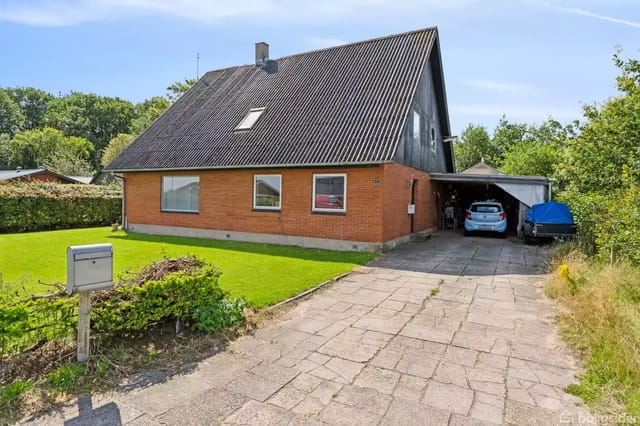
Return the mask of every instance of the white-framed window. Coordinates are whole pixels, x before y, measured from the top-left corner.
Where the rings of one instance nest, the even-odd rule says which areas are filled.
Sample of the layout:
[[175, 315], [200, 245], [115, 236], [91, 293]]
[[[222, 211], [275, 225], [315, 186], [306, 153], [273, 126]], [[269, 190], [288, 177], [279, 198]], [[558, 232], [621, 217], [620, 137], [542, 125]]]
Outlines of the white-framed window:
[[169, 212], [184, 212], [195, 213], [199, 212], [199, 176], [162, 176], [161, 210]]
[[418, 111], [414, 109], [413, 112], [413, 138], [415, 142], [421, 142], [421, 128], [420, 115]]
[[319, 212], [346, 212], [346, 202], [347, 180], [346, 174], [313, 174], [313, 189], [312, 210]]
[[281, 175], [272, 174], [270, 175], [254, 175], [254, 182], [253, 205], [253, 209], [277, 210], [281, 210]]
[[434, 127], [431, 127], [431, 134], [430, 145], [431, 151], [435, 153], [436, 151], [436, 132]]
[[247, 115], [238, 125], [234, 130], [250, 130], [258, 120], [265, 110], [265, 108], [255, 108], [251, 109]]

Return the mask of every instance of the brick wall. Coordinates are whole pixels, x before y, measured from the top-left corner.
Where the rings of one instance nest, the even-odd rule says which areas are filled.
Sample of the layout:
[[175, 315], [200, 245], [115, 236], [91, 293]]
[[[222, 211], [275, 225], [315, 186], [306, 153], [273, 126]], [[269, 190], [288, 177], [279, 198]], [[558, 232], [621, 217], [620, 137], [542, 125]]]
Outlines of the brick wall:
[[[273, 234], [371, 242], [382, 241], [383, 166], [356, 168], [304, 169], [234, 170], [125, 173], [125, 203], [128, 223], [203, 228], [231, 231]], [[173, 175], [200, 175], [199, 214], [160, 212], [161, 177]], [[347, 173], [347, 210], [345, 214], [325, 214], [312, 212], [312, 177], [314, 173]], [[282, 174], [281, 211], [253, 211], [253, 178], [254, 174]]]
[[407, 209], [411, 201], [411, 179], [415, 180], [415, 202], [416, 208], [414, 216], [414, 233], [436, 226], [437, 221], [435, 215], [433, 187], [428, 173], [400, 164], [394, 163], [385, 165], [385, 173], [384, 177], [385, 185], [384, 197], [385, 201], [383, 217], [384, 224], [383, 241], [388, 241], [409, 234], [411, 229], [410, 216]]
[[[407, 205], [410, 199], [410, 189], [407, 185], [412, 176], [418, 180], [415, 231], [433, 226], [434, 220], [430, 199], [432, 192], [428, 174], [399, 164], [386, 164], [381, 166], [319, 169], [220, 170], [210, 171], [125, 173], [125, 204], [128, 223], [200, 228], [240, 232], [246, 232], [370, 242], [383, 242], [409, 234], [409, 218], [407, 214]], [[200, 175], [199, 214], [164, 212], [160, 211], [161, 177], [171, 176]], [[314, 173], [347, 173], [347, 210], [345, 214], [325, 214], [312, 212], [312, 177]], [[253, 211], [253, 178], [255, 174], [282, 174], [281, 211]]]
[[26, 182], [33, 181], [52, 182], [61, 183], [61, 180], [55, 175], [48, 172], [41, 173], [32, 175], [27, 175], [19, 177], [12, 179], [14, 181]]

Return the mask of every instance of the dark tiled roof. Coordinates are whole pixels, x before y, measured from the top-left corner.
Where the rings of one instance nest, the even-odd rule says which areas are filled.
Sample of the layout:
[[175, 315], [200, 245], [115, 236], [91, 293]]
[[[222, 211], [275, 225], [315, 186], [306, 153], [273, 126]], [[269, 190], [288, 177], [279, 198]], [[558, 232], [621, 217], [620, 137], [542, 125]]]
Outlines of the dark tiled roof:
[[[412, 32], [284, 57], [270, 62], [264, 67], [246, 65], [208, 72], [185, 94], [111, 163], [104, 169], [118, 171], [154, 169], [207, 168], [278, 166], [299, 166], [378, 163], [390, 161], [396, 151], [406, 117], [421, 75], [437, 38], [437, 29], [430, 28]], [[251, 109], [267, 108], [250, 131], [233, 131]]]

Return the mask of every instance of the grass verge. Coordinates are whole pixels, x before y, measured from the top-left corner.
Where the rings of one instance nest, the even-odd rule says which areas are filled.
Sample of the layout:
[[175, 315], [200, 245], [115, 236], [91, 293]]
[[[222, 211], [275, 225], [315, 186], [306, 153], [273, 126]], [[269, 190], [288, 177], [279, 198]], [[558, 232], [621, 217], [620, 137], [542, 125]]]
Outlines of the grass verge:
[[585, 371], [578, 384], [569, 386], [567, 391], [580, 397], [597, 412], [609, 415], [625, 415], [640, 421], [640, 268], [626, 264], [607, 265], [588, 259], [574, 251], [568, 251], [564, 248], [554, 261], [554, 272], [545, 284], [545, 292], [549, 297], [559, 300], [567, 309], [567, 313], [560, 316], [559, 321], [564, 338], [583, 355]]
[[373, 259], [375, 255], [369, 253], [341, 252], [286, 246], [180, 237], [161, 236], [127, 233], [123, 231], [113, 232], [108, 227], [81, 229], [1, 235], [0, 240], [0, 272], [5, 283], [10, 283], [14, 291], [19, 288], [18, 298], [28, 293], [50, 292], [51, 288], [41, 285], [39, 281], [50, 283], [66, 281], [66, 248], [71, 245], [102, 243], [112, 243], [114, 250], [114, 273], [118, 275], [130, 271], [136, 271], [146, 264], [164, 257], [176, 257], [195, 255], [219, 267], [223, 272], [219, 285], [233, 297], [243, 296], [257, 307], [267, 306], [290, 297]]

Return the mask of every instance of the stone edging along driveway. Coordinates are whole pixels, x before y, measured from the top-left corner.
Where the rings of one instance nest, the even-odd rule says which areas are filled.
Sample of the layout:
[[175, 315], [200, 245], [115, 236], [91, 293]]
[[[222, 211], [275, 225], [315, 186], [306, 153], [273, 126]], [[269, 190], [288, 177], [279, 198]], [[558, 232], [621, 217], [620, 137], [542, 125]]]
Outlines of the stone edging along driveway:
[[33, 420], [39, 424], [66, 420], [71, 424], [95, 424], [100, 419], [99, 406], [111, 406], [112, 424], [403, 424], [537, 424], [590, 423], [594, 421], [579, 399], [562, 391], [569, 384], [575, 382], [576, 367], [553, 325], [554, 308], [539, 291], [543, 275], [544, 249], [498, 239], [464, 238], [451, 234], [436, 234], [431, 241], [406, 245], [311, 295], [292, 309], [285, 318], [234, 342], [226, 353], [216, 355], [200, 363], [194, 371], [139, 390], [94, 397], [94, 409], [82, 412], [70, 408], [53, 416]]

